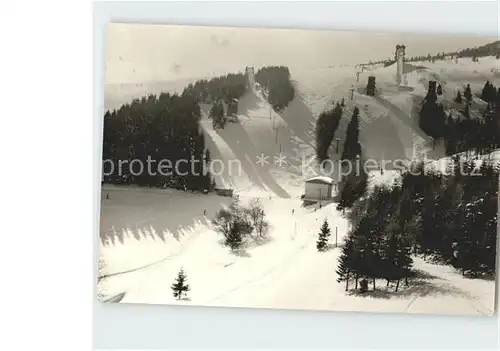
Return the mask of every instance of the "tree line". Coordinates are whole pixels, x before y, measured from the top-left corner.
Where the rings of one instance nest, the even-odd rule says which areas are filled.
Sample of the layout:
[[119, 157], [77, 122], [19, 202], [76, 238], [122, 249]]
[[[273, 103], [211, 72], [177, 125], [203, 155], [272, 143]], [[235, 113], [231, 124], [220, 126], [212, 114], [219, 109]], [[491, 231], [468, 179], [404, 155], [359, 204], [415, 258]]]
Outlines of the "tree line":
[[338, 101], [333, 107], [321, 113], [317, 120], [316, 125], [316, 154], [317, 158], [320, 163], [328, 159], [329, 159], [328, 151], [333, 140], [335, 135], [335, 133], [338, 128], [340, 121], [342, 117], [343, 109]]
[[341, 160], [346, 161], [351, 165], [349, 173], [343, 168], [343, 174], [347, 174], [340, 181], [338, 186], [339, 190], [338, 202], [337, 210], [343, 210], [352, 206], [359, 198], [365, 194], [368, 182], [368, 176], [365, 170], [361, 145], [359, 139], [360, 128], [359, 123], [359, 108], [355, 107], [350, 121], [347, 128]]
[[205, 79], [196, 81], [194, 84], [189, 84], [184, 90], [184, 94], [189, 94], [193, 96], [201, 103], [207, 104], [208, 103], [214, 103], [219, 101], [223, 101], [227, 104], [236, 100], [243, 96], [247, 89], [247, 78], [246, 74], [240, 73], [230, 74], [217, 77], [207, 80]]
[[[339, 161], [348, 161], [341, 164], [347, 168], [349, 163], [351, 166], [351, 171], [341, 179], [338, 185], [339, 189], [338, 199], [339, 203], [337, 209], [341, 210], [349, 207], [361, 196], [365, 193], [368, 177], [363, 166], [361, 145], [359, 139], [360, 130], [359, 107], [354, 107], [352, 115], [346, 131], [342, 154]], [[344, 99], [340, 102], [335, 103], [333, 107], [321, 113], [316, 124], [316, 153], [317, 159], [320, 164], [324, 161], [330, 159], [328, 152], [343, 115]], [[342, 169], [343, 174], [347, 174], [346, 169]]]
[[[201, 115], [200, 105], [188, 94], [184, 93], [180, 96], [176, 94], [161, 93], [159, 96], [153, 95], [134, 100], [129, 104], [125, 104], [117, 110], [107, 111], [104, 116], [103, 145], [103, 162], [103, 181], [107, 183], [120, 184], [134, 184], [142, 186], [159, 187], [170, 187], [179, 189], [190, 190], [208, 191], [213, 187], [213, 183], [205, 165], [209, 164], [210, 158], [199, 123]], [[169, 162], [163, 162], [160, 169], [160, 163], [163, 159]], [[185, 163], [179, 160], [185, 160], [190, 161]], [[148, 171], [148, 161], [151, 166]], [[120, 170], [119, 164], [123, 165]]]
[[339, 282], [346, 281], [346, 291], [350, 281], [362, 278], [372, 280], [375, 289], [375, 279], [386, 279], [388, 285], [390, 281], [396, 281], [396, 290], [401, 279], [407, 279], [411, 274], [412, 261], [411, 254], [421, 255], [425, 259], [432, 258], [451, 265], [465, 274], [475, 276], [494, 273], [495, 269], [498, 184], [499, 170], [494, 165], [484, 162], [479, 165], [473, 161], [454, 157], [447, 172], [439, 172], [420, 163], [414, 164], [410, 172], [404, 173], [400, 181], [392, 187], [376, 186], [371, 194], [358, 201], [349, 214], [354, 227], [348, 234], [338, 265]]
[[[464, 49], [451, 52], [444, 52], [433, 54], [429, 53], [426, 55], [418, 55], [406, 57], [404, 61], [407, 62], [426, 62], [433, 63], [437, 60], [441, 60], [470, 57], [473, 62], [478, 62], [479, 57], [494, 56], [500, 59], [500, 40], [477, 47]], [[396, 57], [390, 58], [384, 60], [374, 61], [369, 61], [370, 64], [379, 64], [383, 63], [385, 68], [396, 62]]]
[[445, 60], [447, 57], [451, 59], [456, 58], [464, 58], [469, 57], [476, 61], [479, 57], [494, 56], [498, 57], [500, 54], [500, 40], [477, 47], [471, 48], [467, 48], [451, 52], [443, 52], [432, 55], [430, 53], [427, 55], [419, 55], [410, 57], [404, 60], [408, 62], [413, 62], [424, 61], [433, 62], [437, 60]]
[[[118, 110], [106, 111], [104, 118], [103, 143], [103, 182], [115, 184], [132, 184], [155, 187], [168, 187], [187, 190], [208, 191], [212, 190], [215, 184], [205, 168], [210, 162], [209, 152], [205, 148], [204, 136], [200, 127], [201, 111], [200, 104], [212, 104], [210, 116], [214, 128], [224, 128], [227, 121], [236, 118], [238, 107], [238, 101], [248, 88], [248, 78], [246, 74], [236, 73], [217, 77], [207, 80], [199, 80], [187, 86], [180, 95], [167, 93], [156, 95], [152, 94], [122, 105]], [[275, 108], [283, 108], [293, 97], [293, 91], [290, 99], [290, 89], [289, 70], [285, 67], [264, 67], [259, 72], [263, 79], [270, 78], [269, 99]], [[159, 161], [169, 160], [160, 168]], [[148, 169], [148, 163], [153, 168]]]
[[266, 96], [268, 101], [272, 106], [275, 111], [279, 112], [283, 110], [288, 106], [289, 102], [293, 100], [295, 96], [295, 90], [290, 78], [290, 72], [287, 66], [270, 66], [259, 69], [255, 76], [255, 81], [259, 83], [262, 88], [267, 91]]
[[473, 94], [469, 83], [465, 88], [463, 94], [459, 90], [454, 101], [459, 106], [458, 111], [446, 113], [443, 104], [438, 102], [439, 89], [440, 84], [436, 90], [436, 81], [430, 81], [428, 91], [421, 108], [419, 119], [419, 126], [425, 133], [436, 140], [443, 139], [445, 143], [446, 154], [451, 155], [469, 150], [473, 150], [477, 153], [488, 153], [500, 147], [500, 94], [496, 88], [487, 80], [482, 91], [478, 96], [487, 103], [481, 117], [477, 118], [471, 118]]

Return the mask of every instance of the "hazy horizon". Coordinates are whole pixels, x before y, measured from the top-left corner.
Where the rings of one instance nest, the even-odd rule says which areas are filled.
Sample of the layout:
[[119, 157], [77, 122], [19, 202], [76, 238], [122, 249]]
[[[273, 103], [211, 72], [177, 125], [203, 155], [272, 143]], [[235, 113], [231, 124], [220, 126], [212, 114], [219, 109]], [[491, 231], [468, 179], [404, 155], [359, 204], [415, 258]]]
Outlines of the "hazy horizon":
[[497, 40], [496, 37], [469, 35], [428, 35], [401, 33], [375, 33], [365, 32], [286, 29], [219, 27], [112, 23], [108, 27], [106, 66], [106, 84], [142, 83], [160, 81], [174, 81], [243, 71], [245, 66], [286, 65], [292, 70], [320, 68], [336, 65], [352, 64], [385, 59], [393, 57], [396, 44], [406, 44], [406, 57], [454, 51], [465, 48], [479, 46]]

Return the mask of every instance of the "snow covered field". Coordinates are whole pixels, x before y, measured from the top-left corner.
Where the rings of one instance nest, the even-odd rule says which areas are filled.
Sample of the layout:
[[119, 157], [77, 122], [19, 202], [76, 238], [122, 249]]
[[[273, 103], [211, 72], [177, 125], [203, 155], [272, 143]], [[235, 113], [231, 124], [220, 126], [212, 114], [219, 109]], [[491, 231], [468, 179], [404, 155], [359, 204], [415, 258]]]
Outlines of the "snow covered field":
[[[404, 286], [396, 293], [385, 288], [385, 281], [378, 282], [377, 291], [362, 295], [344, 291], [346, 285], [337, 283], [337, 261], [344, 237], [349, 229], [348, 221], [335, 209], [337, 204], [325, 204], [321, 207], [302, 207], [300, 196], [303, 192], [306, 175], [301, 172], [302, 157], [314, 157], [314, 129], [317, 116], [334, 102], [344, 98], [347, 105], [338, 132], [342, 139], [355, 105], [361, 110], [360, 140], [367, 158], [378, 160], [410, 159], [424, 154], [440, 160], [444, 155], [439, 147], [432, 151], [431, 141], [417, 127], [416, 110], [407, 107], [424, 97], [429, 78], [444, 82], [445, 98], [451, 100], [463, 84], [470, 83], [473, 91], [478, 91], [487, 79], [499, 86], [500, 76], [491, 71], [499, 65], [495, 58], [482, 58], [478, 64], [466, 59], [428, 63], [411, 63], [428, 67], [415, 70], [407, 74], [408, 89], [402, 90], [395, 85], [395, 66], [373, 68], [362, 72], [357, 83], [355, 66], [291, 71], [296, 87], [296, 97], [282, 114], [271, 111], [268, 103], [255, 91], [248, 92], [240, 101], [238, 108], [239, 123], [228, 123], [224, 129], [215, 131], [207, 117], [209, 107], [203, 107], [202, 126], [211, 156], [228, 164], [230, 160], [240, 160], [242, 173], [225, 172], [216, 178], [217, 185], [232, 187], [243, 203], [260, 197], [270, 224], [269, 241], [246, 249], [242, 255], [235, 255], [221, 244], [222, 236], [213, 230], [211, 220], [218, 209], [231, 203], [229, 198], [182, 191], [105, 186], [102, 193], [100, 230], [101, 256], [106, 265], [101, 274], [110, 275], [99, 282], [99, 289], [106, 298], [124, 293], [122, 302], [319, 310], [480, 315], [491, 315], [494, 310], [495, 281], [464, 278], [450, 267], [435, 265], [414, 257], [414, 267], [417, 274], [408, 287]], [[137, 94], [179, 90], [175, 82], [108, 90], [107, 108], [115, 108]], [[170, 287], [181, 267], [185, 270], [191, 289], [188, 300], [174, 300]], [[317, 234], [324, 218], [328, 221], [333, 232], [329, 242], [334, 248], [319, 254], [316, 248]], [[375, 75], [380, 96], [373, 98], [359, 93], [366, 85], [368, 75]], [[371, 175], [371, 185], [390, 182], [398, 175], [390, 170], [381, 175], [377, 172]], [[276, 165], [274, 157], [280, 154], [286, 155], [286, 164]], [[269, 164], [259, 165], [255, 162], [260, 155], [268, 156]], [[352, 101], [347, 98], [351, 86], [356, 90]], [[331, 155], [337, 157], [332, 146]]]

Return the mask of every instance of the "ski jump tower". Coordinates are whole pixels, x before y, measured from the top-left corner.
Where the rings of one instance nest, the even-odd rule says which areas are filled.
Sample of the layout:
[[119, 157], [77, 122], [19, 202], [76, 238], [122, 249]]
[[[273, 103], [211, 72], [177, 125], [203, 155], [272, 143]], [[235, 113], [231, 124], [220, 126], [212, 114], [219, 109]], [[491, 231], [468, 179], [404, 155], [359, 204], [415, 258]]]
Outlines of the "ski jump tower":
[[405, 45], [397, 45], [395, 54], [397, 69], [397, 75], [396, 79], [398, 85], [403, 85], [404, 83], [404, 65], [405, 49]]
[[245, 67], [245, 72], [247, 76], [249, 87], [252, 88], [256, 85], [255, 84], [254, 67], [247, 67], [249, 66]]

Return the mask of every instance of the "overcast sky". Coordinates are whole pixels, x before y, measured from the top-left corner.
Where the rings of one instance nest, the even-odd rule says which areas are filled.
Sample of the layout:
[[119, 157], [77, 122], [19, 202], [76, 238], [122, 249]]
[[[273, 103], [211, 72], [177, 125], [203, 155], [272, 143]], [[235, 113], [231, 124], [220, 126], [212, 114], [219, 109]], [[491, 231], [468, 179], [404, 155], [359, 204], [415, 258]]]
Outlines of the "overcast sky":
[[293, 69], [323, 67], [340, 64], [359, 63], [393, 57], [396, 44], [406, 44], [406, 56], [422, 55], [482, 45], [497, 40], [497, 37], [420, 35], [398, 34], [379, 34], [364, 32], [357, 32], [239, 28], [203, 27], [132, 24], [110, 24], [108, 30], [106, 64], [106, 84], [121, 83], [161, 81], [200, 77], [231, 72], [243, 71], [246, 65], [259, 67], [264, 65], [279, 64], [289, 66], [293, 73]]

